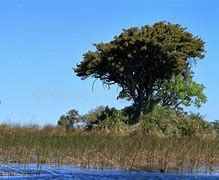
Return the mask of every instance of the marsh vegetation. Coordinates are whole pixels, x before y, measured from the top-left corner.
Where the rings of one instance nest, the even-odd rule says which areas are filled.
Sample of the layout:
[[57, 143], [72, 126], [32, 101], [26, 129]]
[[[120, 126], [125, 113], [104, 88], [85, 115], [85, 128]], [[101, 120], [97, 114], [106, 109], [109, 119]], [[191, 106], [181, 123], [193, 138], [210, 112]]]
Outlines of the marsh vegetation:
[[213, 167], [217, 165], [219, 154], [219, 139], [217, 134], [207, 134], [203, 135], [198, 133], [192, 136], [178, 136], [174, 135], [170, 136], [163, 136], [159, 134], [143, 134], [138, 131], [134, 131], [129, 134], [122, 134], [118, 132], [94, 131], [88, 131], [76, 130], [66, 131], [58, 127], [53, 127], [47, 126], [43, 128], [38, 128], [37, 126], [23, 127], [4, 125], [0, 125], [0, 156], [2, 164], [19, 163], [25, 164], [34, 163], [38, 164], [39, 170], [42, 164], [54, 164], [58, 166], [65, 164], [74, 164], [80, 167], [91, 168], [118, 167], [122, 169], [149, 170], [155, 169], [166, 172], [170, 170], [183, 171], [202, 171], [209, 172], [213, 170]]

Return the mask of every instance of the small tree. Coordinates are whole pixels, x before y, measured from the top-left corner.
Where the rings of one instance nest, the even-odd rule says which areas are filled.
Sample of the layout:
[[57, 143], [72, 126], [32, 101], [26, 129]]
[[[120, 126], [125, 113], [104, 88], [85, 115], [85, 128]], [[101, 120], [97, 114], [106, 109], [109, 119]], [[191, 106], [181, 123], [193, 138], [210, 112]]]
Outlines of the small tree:
[[104, 129], [108, 131], [109, 130], [113, 130], [118, 129], [122, 130], [126, 129], [128, 121], [127, 123], [127, 117], [123, 111], [124, 110], [119, 110], [113, 107], [111, 108], [107, 106], [106, 107], [102, 106], [100, 106], [95, 109], [96, 110], [91, 110], [89, 113], [82, 117], [88, 121], [88, 123], [86, 127], [87, 130], [94, 130], [98, 129], [99, 130]]
[[178, 24], [174, 24], [163, 22], [158, 22], [151, 26], [147, 25], [141, 27], [141, 28], [134, 27], [124, 30], [120, 35], [115, 36], [113, 40], [107, 43], [103, 43], [95, 44], [96, 51], [84, 53], [83, 60], [75, 69], [76, 74], [84, 80], [89, 77], [92, 77], [101, 80], [103, 84], [109, 86], [116, 83], [122, 89], [118, 96], [121, 98], [131, 98], [135, 110], [136, 118], [148, 110], [149, 110], [152, 104], [154, 89], [158, 81], [169, 80], [173, 77], [187, 72], [191, 63], [191, 59], [204, 58], [204, 42], [198, 37], [191, 34]]
[[58, 121], [58, 126], [59, 126], [65, 129], [66, 131], [74, 129], [73, 128], [73, 124], [79, 121], [80, 119], [80, 117], [77, 110], [73, 109], [71, 110], [65, 115], [61, 115], [59, 120]]
[[96, 119], [101, 115], [102, 111], [104, 111], [106, 107], [101, 105], [101, 106], [96, 107], [96, 108], [91, 110], [86, 114], [83, 116], [83, 120], [84, 119], [88, 122], [92, 123], [98, 120]]

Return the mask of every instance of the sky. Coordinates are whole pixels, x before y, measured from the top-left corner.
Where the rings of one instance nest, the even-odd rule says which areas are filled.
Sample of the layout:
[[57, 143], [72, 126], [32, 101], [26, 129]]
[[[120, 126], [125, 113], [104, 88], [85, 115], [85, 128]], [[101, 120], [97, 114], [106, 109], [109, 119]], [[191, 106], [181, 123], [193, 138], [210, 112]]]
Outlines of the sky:
[[94, 50], [93, 43], [104, 42], [108, 42], [116, 35], [121, 34], [122, 29], [134, 26], [151, 25], [156, 22], [161, 21], [167, 21], [173, 23], [178, 23], [187, 28], [188, 31], [200, 37], [206, 42], [205, 46], [206, 50], [205, 58], [197, 62], [193, 69], [195, 73], [195, 81], [204, 84], [206, 88], [204, 91], [208, 98], [207, 103], [197, 110], [192, 107], [187, 109], [190, 111], [199, 112], [204, 115], [206, 120], [211, 121], [219, 118], [219, 69], [219, 44], [219, 1], [206, 0], [110, 0], [14, 0], [0, 0], [0, 98], [1, 102], [0, 107], [0, 123], [6, 123], [26, 125], [27, 124], [56, 124], [60, 116], [73, 108], [78, 110], [80, 114], [84, 114], [90, 110], [100, 105], [107, 105], [121, 108], [126, 106], [130, 103], [116, 99], [118, 92], [117, 86], [113, 86], [109, 90], [102, 87], [101, 82], [97, 81], [92, 92], [92, 88], [93, 78], [83, 81], [75, 75], [73, 69], [82, 59], [83, 54], [90, 50]]

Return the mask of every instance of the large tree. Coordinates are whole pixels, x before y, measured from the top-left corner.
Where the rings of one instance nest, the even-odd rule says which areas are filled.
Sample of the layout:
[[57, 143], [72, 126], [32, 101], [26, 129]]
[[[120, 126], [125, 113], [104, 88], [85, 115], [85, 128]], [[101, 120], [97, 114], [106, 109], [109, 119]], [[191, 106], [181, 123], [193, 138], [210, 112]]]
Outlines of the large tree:
[[151, 26], [147, 25], [140, 27], [133, 27], [128, 29], [124, 29], [122, 33], [114, 37], [111, 42], [94, 44], [97, 50], [93, 51], [89, 51], [83, 55], [83, 60], [79, 63], [75, 69], [76, 74], [84, 80], [89, 77], [92, 77], [96, 79], [100, 79], [104, 85], [109, 85], [116, 84], [121, 88], [121, 92], [119, 93], [119, 97], [130, 97], [133, 101], [133, 106], [135, 107], [137, 116], [148, 110], [152, 104], [153, 98], [152, 98], [157, 82], [165, 80], [166, 81], [171, 80], [174, 76], [187, 74], [186, 72], [190, 71], [191, 60], [202, 59], [204, 56], [204, 42], [198, 37], [193, 35], [180, 25], [163, 22], [158, 22]]

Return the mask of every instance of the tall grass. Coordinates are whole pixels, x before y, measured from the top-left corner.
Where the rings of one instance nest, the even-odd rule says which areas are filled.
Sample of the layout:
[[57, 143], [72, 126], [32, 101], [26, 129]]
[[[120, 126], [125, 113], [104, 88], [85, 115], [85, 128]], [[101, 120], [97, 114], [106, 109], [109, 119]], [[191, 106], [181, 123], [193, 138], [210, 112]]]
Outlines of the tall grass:
[[63, 130], [53, 127], [39, 128], [34, 126], [30, 127], [14, 127], [7, 125], [0, 125], [0, 159], [2, 163], [21, 163], [25, 164], [30, 163], [37, 163], [39, 171], [42, 164], [49, 163], [53, 163], [58, 166], [62, 164], [74, 164], [83, 167], [103, 168], [106, 167], [118, 167], [126, 169], [136, 169], [140, 170], [157, 169], [165, 172], [169, 170], [186, 171], [200, 171], [200, 169], [208, 171], [219, 162], [219, 139], [216, 135], [186, 137], [161, 137], [153, 135], [144, 135], [142, 136], [137, 133], [130, 135], [111, 134], [76, 131], [72, 132], [64, 132]]

